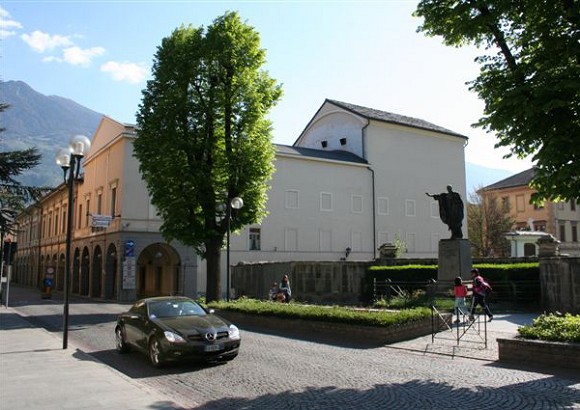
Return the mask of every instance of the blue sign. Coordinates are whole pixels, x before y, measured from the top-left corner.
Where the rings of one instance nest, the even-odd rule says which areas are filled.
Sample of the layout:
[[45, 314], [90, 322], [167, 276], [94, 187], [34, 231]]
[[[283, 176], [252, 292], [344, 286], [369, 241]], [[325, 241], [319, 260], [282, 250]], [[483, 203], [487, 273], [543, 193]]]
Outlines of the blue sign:
[[134, 241], [130, 240], [129, 240], [125, 242], [125, 256], [128, 257], [134, 257], [135, 255], [135, 251], [134, 247], [135, 245]]

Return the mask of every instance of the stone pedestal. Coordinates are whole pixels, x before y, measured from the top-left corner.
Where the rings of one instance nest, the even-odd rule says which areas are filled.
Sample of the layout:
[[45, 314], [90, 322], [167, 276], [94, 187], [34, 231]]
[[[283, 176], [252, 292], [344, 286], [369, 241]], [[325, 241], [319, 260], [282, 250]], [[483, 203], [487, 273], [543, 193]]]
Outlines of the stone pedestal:
[[470, 279], [470, 272], [472, 268], [472, 264], [471, 247], [470, 242], [466, 239], [444, 239], [439, 241], [438, 264], [438, 281], [453, 281], [455, 277], [460, 276], [463, 280]]

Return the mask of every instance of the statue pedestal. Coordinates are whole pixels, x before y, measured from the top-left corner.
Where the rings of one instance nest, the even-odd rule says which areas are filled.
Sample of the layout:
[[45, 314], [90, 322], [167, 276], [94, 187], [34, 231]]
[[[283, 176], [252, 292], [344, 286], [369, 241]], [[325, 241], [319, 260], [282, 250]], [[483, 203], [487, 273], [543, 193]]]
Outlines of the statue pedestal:
[[459, 276], [464, 280], [469, 279], [472, 266], [471, 246], [469, 240], [465, 239], [444, 239], [439, 241], [438, 264], [438, 281], [453, 281], [455, 277]]

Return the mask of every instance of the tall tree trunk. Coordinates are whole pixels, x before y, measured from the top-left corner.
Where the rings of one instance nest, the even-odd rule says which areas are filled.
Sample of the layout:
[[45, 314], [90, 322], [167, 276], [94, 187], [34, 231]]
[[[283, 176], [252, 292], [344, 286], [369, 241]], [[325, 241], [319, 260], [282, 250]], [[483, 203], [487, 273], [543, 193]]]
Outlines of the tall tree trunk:
[[221, 299], [221, 271], [220, 267], [221, 263], [221, 251], [223, 238], [216, 240], [214, 239], [206, 243], [206, 253], [207, 275], [206, 302], [217, 301]]

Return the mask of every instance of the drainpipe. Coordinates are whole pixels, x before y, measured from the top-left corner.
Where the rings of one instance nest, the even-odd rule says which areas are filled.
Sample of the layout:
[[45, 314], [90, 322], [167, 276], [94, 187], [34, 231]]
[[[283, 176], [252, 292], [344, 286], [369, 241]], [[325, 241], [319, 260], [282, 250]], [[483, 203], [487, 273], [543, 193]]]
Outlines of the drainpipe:
[[373, 260], [376, 260], [376, 252], [377, 248], [376, 243], [377, 238], [376, 225], [376, 200], [375, 195], [376, 197], [375, 188], [375, 172], [370, 166], [366, 168], [371, 172], [372, 190], [372, 216], [373, 244]]
[[[373, 169], [369, 166], [366, 168], [371, 172], [372, 192], [372, 221], [373, 241], [372, 239], [373, 247], [373, 260], [377, 259], [376, 258], [376, 252], [377, 248], [376, 243], [377, 238], [376, 225], [376, 203], [375, 180], [375, 173]], [[366, 129], [370, 124], [370, 120], [367, 120], [367, 122], [363, 128], [362, 126], [361, 133], [362, 147], [363, 159], [368, 161], [366, 153]]]

